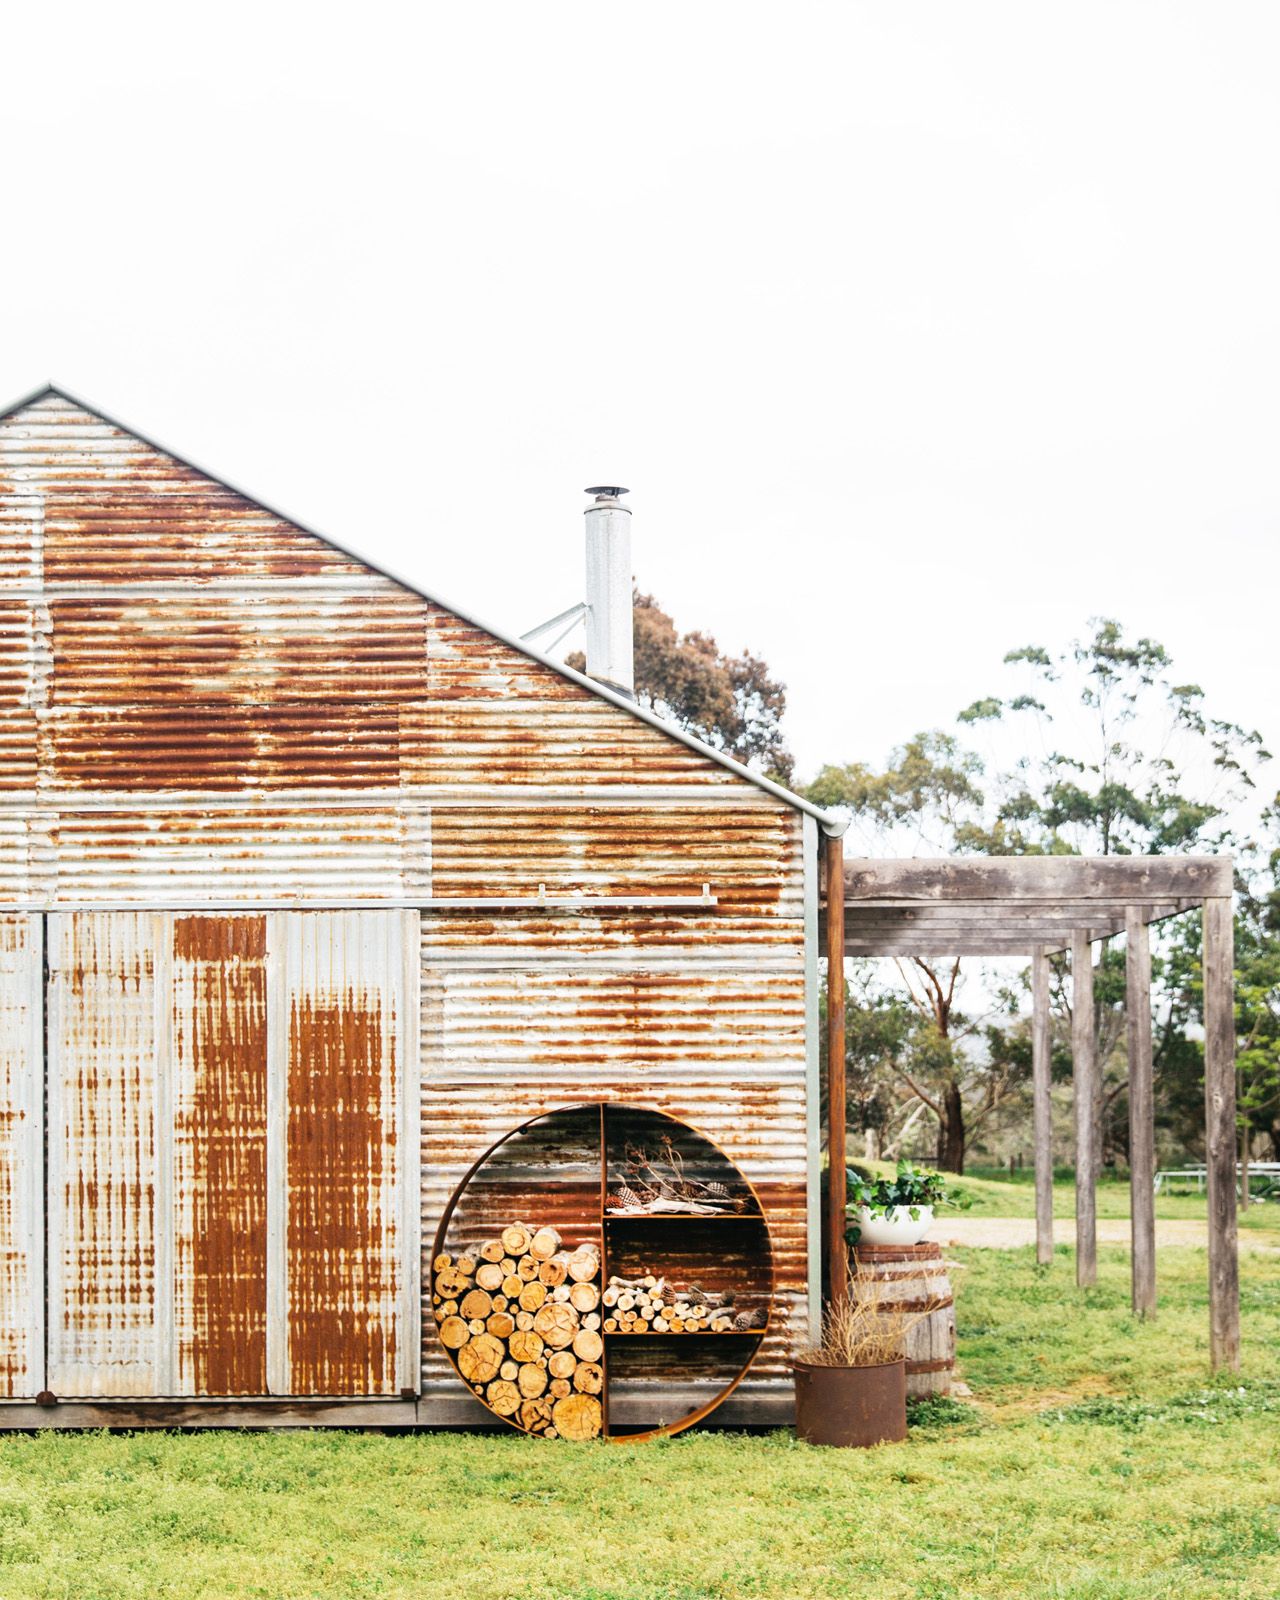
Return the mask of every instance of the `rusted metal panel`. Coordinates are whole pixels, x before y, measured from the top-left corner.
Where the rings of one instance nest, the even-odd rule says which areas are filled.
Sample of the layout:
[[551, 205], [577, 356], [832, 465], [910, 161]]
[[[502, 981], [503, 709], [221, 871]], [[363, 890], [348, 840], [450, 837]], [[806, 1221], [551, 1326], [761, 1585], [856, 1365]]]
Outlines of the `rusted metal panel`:
[[479, 816], [474, 808], [436, 803], [432, 811], [432, 886], [435, 895], [536, 894], [543, 884], [549, 893], [593, 895], [695, 895], [709, 882], [718, 904], [702, 935], [717, 941], [762, 928], [789, 942], [803, 914], [795, 817], [770, 803], [721, 809], [704, 804], [645, 803], [638, 793], [634, 799], [607, 804], [523, 806], [508, 799], [500, 820]]
[[27, 817], [12, 818], [0, 808], [0, 891], [33, 904], [174, 906], [182, 907], [243, 902], [247, 908], [273, 902], [339, 904], [352, 898], [397, 900], [429, 893], [430, 849], [429, 810], [424, 806], [366, 799], [261, 803], [250, 807], [215, 802], [114, 804], [70, 809], [37, 808]]
[[[731, 786], [735, 779], [724, 768], [672, 741], [655, 738], [652, 729], [606, 702], [580, 694], [572, 698], [562, 695], [509, 699], [436, 698], [405, 705], [400, 723], [405, 782], [436, 787], [455, 784], [566, 785], [588, 789], [618, 784]], [[432, 696], [440, 690], [432, 679]]]
[[415, 1048], [413, 995], [405, 993], [405, 944], [416, 941], [417, 919], [412, 914], [381, 912], [273, 914], [269, 923], [275, 1013], [268, 1026], [282, 1034], [284, 1177], [282, 1245], [284, 1329], [271, 1329], [274, 1344], [284, 1339], [272, 1376], [289, 1394], [375, 1396], [400, 1388], [400, 1344], [413, 1330], [404, 1302], [412, 1241], [404, 1236], [400, 1188], [403, 1178], [399, 1107], [406, 1081], [408, 1053]]
[[[52, 393], [7, 419], [0, 431], [0, 487], [7, 502], [37, 503], [44, 572], [50, 581], [117, 584], [158, 578], [197, 583], [224, 579], [228, 573], [273, 578], [365, 577], [365, 567], [171, 456]], [[17, 571], [31, 559], [28, 541], [16, 537], [11, 568]]]
[[164, 1000], [156, 993], [157, 954], [167, 941], [167, 919], [155, 913], [54, 914], [48, 920], [48, 1080], [49, 1386], [55, 1393], [78, 1397], [162, 1394], [157, 1344], [157, 1189], [159, 1176], [156, 1101]]
[[509, 700], [532, 699], [540, 702], [583, 699], [583, 690], [552, 669], [504, 644], [480, 628], [435, 603], [430, 607], [428, 623], [428, 678], [431, 699], [450, 700]]
[[0, 918], [0, 1398], [30, 1397], [44, 1388], [43, 1148], [43, 979], [42, 920], [38, 917], [9, 916]]
[[[53, 651], [51, 704], [103, 708], [138, 704], [216, 707], [300, 702], [393, 703], [423, 698], [426, 648], [426, 602], [394, 587], [355, 594], [300, 591], [281, 586], [276, 594], [255, 589], [235, 595], [195, 590], [177, 604], [171, 592], [113, 598], [107, 589], [92, 597], [52, 598], [49, 607]], [[29, 603], [0, 602], [0, 706], [6, 702], [5, 644], [31, 628]]]
[[173, 1118], [174, 1274], [177, 1392], [186, 1395], [261, 1395], [266, 1393], [267, 1133], [266, 938], [265, 916], [176, 916], [173, 923]]

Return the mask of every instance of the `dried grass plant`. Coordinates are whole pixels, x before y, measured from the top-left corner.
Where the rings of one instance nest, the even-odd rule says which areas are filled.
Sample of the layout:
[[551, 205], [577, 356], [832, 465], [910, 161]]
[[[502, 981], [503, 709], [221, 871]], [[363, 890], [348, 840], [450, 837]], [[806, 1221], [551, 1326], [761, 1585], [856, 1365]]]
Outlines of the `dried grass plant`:
[[904, 1298], [905, 1285], [928, 1280], [929, 1270], [922, 1268], [888, 1279], [879, 1277], [859, 1261], [851, 1274], [848, 1295], [843, 1301], [829, 1302], [825, 1308], [820, 1339], [795, 1349], [794, 1359], [809, 1365], [839, 1367], [867, 1367], [893, 1362], [905, 1358], [907, 1335], [912, 1328], [946, 1304], [945, 1298], [935, 1297], [913, 1302], [909, 1308]]

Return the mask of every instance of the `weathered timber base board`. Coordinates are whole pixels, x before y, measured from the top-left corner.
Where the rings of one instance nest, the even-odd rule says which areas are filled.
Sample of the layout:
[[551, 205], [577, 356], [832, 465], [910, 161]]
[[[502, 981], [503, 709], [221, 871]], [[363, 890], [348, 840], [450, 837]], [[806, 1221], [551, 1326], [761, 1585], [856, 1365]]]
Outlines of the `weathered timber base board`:
[[[119, 1429], [287, 1429], [318, 1428], [512, 1431], [496, 1423], [492, 1413], [464, 1393], [424, 1395], [419, 1401], [387, 1400], [147, 1400], [134, 1398], [61, 1401], [43, 1406], [29, 1400], [0, 1401], [0, 1431]], [[710, 1426], [725, 1428], [790, 1426], [794, 1419], [794, 1402], [789, 1386], [777, 1386], [753, 1395], [734, 1394], [719, 1407]], [[705, 1398], [701, 1388], [664, 1390], [664, 1399], [675, 1414], [690, 1411]], [[632, 1420], [624, 1414], [615, 1419], [625, 1427]]]

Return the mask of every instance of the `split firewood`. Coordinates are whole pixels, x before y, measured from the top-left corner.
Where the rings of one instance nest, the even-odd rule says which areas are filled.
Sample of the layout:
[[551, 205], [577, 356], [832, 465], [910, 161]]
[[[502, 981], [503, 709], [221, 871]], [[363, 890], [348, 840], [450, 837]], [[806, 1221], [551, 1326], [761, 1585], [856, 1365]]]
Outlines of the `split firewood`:
[[505, 1253], [512, 1258], [520, 1258], [529, 1248], [532, 1236], [529, 1229], [524, 1223], [513, 1223], [502, 1229], [501, 1238]]
[[457, 1352], [458, 1367], [464, 1378], [474, 1385], [484, 1385], [497, 1376], [505, 1353], [502, 1344], [490, 1335], [483, 1333], [469, 1339]]
[[540, 1365], [534, 1362], [528, 1362], [519, 1367], [517, 1380], [520, 1392], [526, 1398], [537, 1398], [547, 1389], [548, 1377], [546, 1370]]
[[544, 1342], [540, 1335], [531, 1329], [527, 1331], [519, 1329], [510, 1335], [509, 1346], [512, 1357], [519, 1362], [528, 1362], [535, 1361], [543, 1354]]
[[603, 1352], [603, 1341], [600, 1333], [582, 1328], [574, 1338], [572, 1344], [573, 1352], [578, 1359], [593, 1362], [599, 1360]]
[[550, 1423], [552, 1412], [552, 1403], [547, 1399], [536, 1398], [524, 1400], [519, 1409], [519, 1421], [526, 1431], [536, 1433], [544, 1431]]
[[[603, 1356], [600, 1245], [588, 1241], [566, 1248], [557, 1229], [509, 1223], [499, 1235], [460, 1255], [442, 1251], [433, 1258], [432, 1302], [440, 1337], [469, 1387], [496, 1413], [527, 1431], [546, 1437], [588, 1438], [602, 1428]], [[627, 1285], [627, 1295], [644, 1301], [628, 1319], [642, 1329], [645, 1308], [652, 1317], [667, 1291], [657, 1278], [647, 1274], [638, 1292], [634, 1283]], [[556, 1421], [554, 1407], [567, 1405], [561, 1421]], [[607, 1298], [614, 1303], [624, 1297], [621, 1288]]]
[[487, 1318], [492, 1312], [493, 1308], [491, 1296], [484, 1289], [473, 1289], [464, 1296], [460, 1303], [460, 1315], [468, 1320]]
[[471, 1336], [466, 1322], [457, 1316], [448, 1316], [439, 1323], [439, 1335], [442, 1343], [449, 1349], [456, 1350], [465, 1345]]
[[535, 1315], [533, 1327], [552, 1348], [563, 1348], [571, 1344], [579, 1326], [578, 1314], [567, 1304], [550, 1303], [544, 1305]]
[[575, 1389], [588, 1394], [599, 1394], [603, 1387], [603, 1368], [598, 1362], [590, 1361], [578, 1362], [572, 1374], [572, 1381]]
[[575, 1393], [557, 1401], [552, 1412], [554, 1427], [558, 1435], [573, 1440], [583, 1440], [599, 1436], [602, 1424], [602, 1412], [599, 1400], [593, 1396], [580, 1393]]
[[582, 1244], [572, 1253], [567, 1264], [568, 1276], [578, 1282], [586, 1281], [598, 1277], [600, 1272], [600, 1256], [598, 1248], [593, 1244]]
[[547, 1364], [550, 1375], [554, 1378], [564, 1378], [572, 1375], [577, 1365], [577, 1356], [570, 1350], [556, 1350], [549, 1355]]
[[485, 1398], [490, 1407], [501, 1416], [511, 1416], [518, 1410], [521, 1402], [521, 1393], [514, 1382], [506, 1379], [499, 1379], [489, 1384], [485, 1391]]
[[595, 1283], [590, 1281], [577, 1281], [571, 1286], [569, 1299], [573, 1307], [581, 1313], [593, 1312], [600, 1302], [600, 1293]]
[[537, 1262], [546, 1262], [553, 1258], [561, 1249], [561, 1237], [557, 1230], [547, 1225], [538, 1229], [533, 1235], [528, 1248], [529, 1253]]

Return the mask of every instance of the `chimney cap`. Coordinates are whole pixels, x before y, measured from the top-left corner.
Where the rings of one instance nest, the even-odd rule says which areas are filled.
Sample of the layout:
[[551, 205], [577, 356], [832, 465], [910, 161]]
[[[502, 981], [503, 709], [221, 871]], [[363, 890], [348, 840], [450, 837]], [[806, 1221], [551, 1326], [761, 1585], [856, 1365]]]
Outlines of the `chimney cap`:
[[593, 486], [584, 490], [585, 493], [601, 498], [617, 498], [630, 492], [628, 488], [612, 486]]

